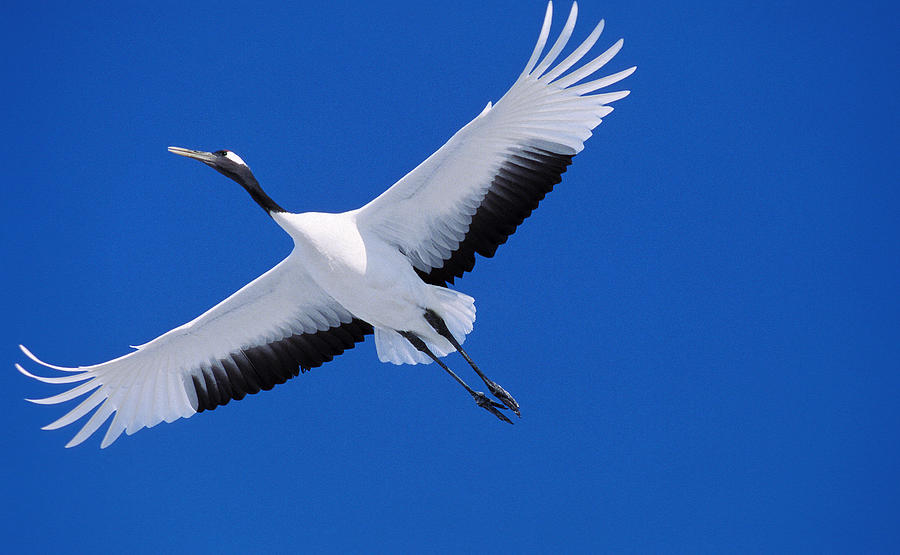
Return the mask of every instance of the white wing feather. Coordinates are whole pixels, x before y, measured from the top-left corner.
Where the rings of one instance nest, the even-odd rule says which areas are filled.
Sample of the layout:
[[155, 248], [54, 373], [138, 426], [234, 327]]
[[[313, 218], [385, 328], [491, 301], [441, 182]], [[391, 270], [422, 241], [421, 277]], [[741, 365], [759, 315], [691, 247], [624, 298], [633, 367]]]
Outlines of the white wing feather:
[[16, 368], [25, 375], [43, 382], [57, 384], [85, 382], [57, 395], [31, 401], [40, 404], [57, 404], [92, 393], [62, 417], [43, 429], [55, 429], [71, 424], [97, 408], [93, 415], [66, 446], [78, 445], [97, 430], [110, 416], [115, 415], [100, 447], [110, 445], [123, 431], [130, 435], [143, 428], [192, 416], [197, 412], [198, 399], [190, 381], [200, 368], [239, 350], [277, 341], [292, 334], [313, 333], [352, 321], [352, 315], [320, 289], [304, 272], [299, 258], [293, 253], [279, 264], [191, 322], [174, 329], [119, 358], [92, 366], [69, 368], [48, 364], [40, 360], [22, 345], [21, 350], [31, 360], [45, 367], [74, 373], [68, 376], [48, 377], [34, 375], [17, 364]]
[[493, 106], [489, 103], [482, 113], [461, 129], [442, 147], [381, 195], [360, 209], [357, 215], [358, 224], [397, 246], [419, 270], [426, 272], [442, 266], [465, 238], [472, 220], [501, 165], [512, 156], [530, 148], [568, 157], [580, 152], [592, 131], [612, 109], [608, 104], [627, 95], [628, 91], [591, 95], [587, 94], [618, 82], [634, 73], [635, 67], [580, 85], [575, 85], [604, 66], [621, 48], [622, 40], [617, 41], [611, 48], [572, 72], [564, 73], [582, 59], [595, 44], [604, 26], [602, 20], [583, 43], [559, 64], [552, 66], [571, 36], [577, 15], [577, 3], [573, 5], [561, 34], [541, 61], [540, 56], [547, 42], [552, 16], [552, 2], [548, 6], [536, 46], [522, 73], [507, 93]]

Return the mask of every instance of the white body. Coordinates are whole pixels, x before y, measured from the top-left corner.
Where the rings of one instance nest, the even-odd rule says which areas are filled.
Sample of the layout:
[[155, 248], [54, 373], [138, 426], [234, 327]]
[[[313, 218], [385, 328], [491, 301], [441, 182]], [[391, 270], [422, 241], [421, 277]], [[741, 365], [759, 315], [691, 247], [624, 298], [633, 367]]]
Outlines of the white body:
[[444, 356], [455, 349], [424, 320], [425, 309], [433, 310], [446, 321], [455, 338], [462, 344], [475, 319], [474, 298], [442, 287], [426, 284], [415, 272], [410, 260], [380, 235], [357, 224], [357, 211], [337, 214], [321, 213], [280, 213], [273, 216], [277, 223], [295, 240], [295, 251], [289, 256], [305, 261], [304, 269], [312, 280], [327, 294], [356, 317], [368, 322], [376, 328], [376, 344], [380, 361], [396, 363], [431, 363], [427, 356], [413, 348], [397, 331], [410, 331], [421, 337], [436, 355]]

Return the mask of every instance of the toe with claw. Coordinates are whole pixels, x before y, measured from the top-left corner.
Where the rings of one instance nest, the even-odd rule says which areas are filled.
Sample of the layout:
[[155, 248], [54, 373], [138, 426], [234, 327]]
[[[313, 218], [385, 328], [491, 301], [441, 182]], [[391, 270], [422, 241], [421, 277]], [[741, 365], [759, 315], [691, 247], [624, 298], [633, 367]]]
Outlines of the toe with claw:
[[498, 410], [499, 409], [506, 410], [505, 406], [495, 402], [490, 399], [482, 392], [474, 392], [473, 397], [478, 405], [493, 414], [499, 419], [511, 424], [514, 424], [509, 418]]
[[488, 387], [492, 395], [493, 395], [498, 399], [507, 407], [514, 412], [517, 416], [521, 417], [519, 405], [511, 395], [502, 387], [498, 384], [490, 380], [485, 380]]

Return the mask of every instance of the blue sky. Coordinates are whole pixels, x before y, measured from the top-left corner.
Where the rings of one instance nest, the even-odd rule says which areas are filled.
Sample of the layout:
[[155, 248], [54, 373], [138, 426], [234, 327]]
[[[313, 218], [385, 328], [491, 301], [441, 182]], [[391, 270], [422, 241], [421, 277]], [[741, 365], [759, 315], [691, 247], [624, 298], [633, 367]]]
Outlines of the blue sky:
[[[437, 368], [378, 364], [371, 339], [318, 370], [224, 408], [125, 437], [103, 452], [96, 437], [77, 449], [62, 449], [74, 431], [39, 431], [63, 412], [22, 401], [57, 391], [16, 373], [20, 342], [48, 361], [74, 366], [107, 360], [201, 313], [287, 255], [291, 243], [238, 186], [201, 165], [166, 153], [167, 146], [234, 150], [247, 160], [270, 195], [289, 210], [343, 211], [363, 204], [416, 165], [511, 84], [530, 54], [543, 14], [544, 2], [251, 5], [222, 1], [203, 5], [156, 3], [108, 8], [90, 4], [2, 8], [3, 194], [0, 350], [0, 398], [6, 417], [0, 496], [6, 509], [0, 529], [10, 551], [246, 552], [251, 551], [679, 551], [881, 552], [900, 550], [900, 409], [900, 259], [898, 217], [897, 7], [889, 3], [582, 2], [576, 40], [602, 17], [608, 21], [600, 46], [627, 39], [610, 71], [639, 65], [625, 85], [633, 91], [602, 124], [556, 190], [492, 260], [483, 260], [457, 286], [477, 299], [478, 319], [467, 349], [522, 404], [523, 418], [510, 428], [483, 412]], [[557, 30], [569, 4], [557, 2]]]

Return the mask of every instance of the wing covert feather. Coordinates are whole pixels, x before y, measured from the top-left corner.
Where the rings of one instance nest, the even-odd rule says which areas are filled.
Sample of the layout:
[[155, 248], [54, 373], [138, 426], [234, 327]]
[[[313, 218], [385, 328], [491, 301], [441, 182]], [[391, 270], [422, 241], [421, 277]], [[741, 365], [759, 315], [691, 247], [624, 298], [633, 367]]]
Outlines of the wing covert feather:
[[372, 333], [371, 325], [356, 318], [324, 292], [307, 276], [297, 255], [293, 253], [276, 266], [197, 318], [162, 335], [122, 357], [92, 366], [68, 368], [46, 364], [22, 346], [22, 352], [36, 364], [74, 374], [55, 378], [36, 376], [17, 364], [18, 370], [27, 376], [50, 383], [85, 382], [61, 394], [33, 401], [40, 404], [56, 404], [87, 395], [83, 401], [45, 429], [55, 429], [71, 424], [97, 409], [66, 447], [78, 445], [114, 416], [100, 447], [107, 447], [124, 432], [130, 435], [143, 428], [188, 417], [282, 383], [304, 371], [323, 364]]
[[549, 4], [536, 47], [520, 77], [496, 104], [490, 104], [431, 156], [378, 197], [357, 211], [358, 224], [397, 246], [427, 282], [444, 286], [474, 267], [476, 253], [490, 258], [561, 178], [563, 172], [605, 116], [613, 110], [608, 104], [627, 95], [628, 91], [589, 95], [625, 78], [635, 71], [634, 67], [577, 86], [611, 60], [622, 47], [621, 39], [600, 55], [567, 74], [593, 47], [603, 28], [602, 20], [582, 44], [556, 66], [552, 65], [570, 38], [578, 14], [575, 3], [560, 35], [542, 60], [540, 56], [547, 42], [553, 6]]

